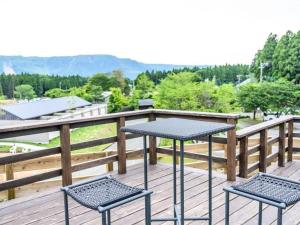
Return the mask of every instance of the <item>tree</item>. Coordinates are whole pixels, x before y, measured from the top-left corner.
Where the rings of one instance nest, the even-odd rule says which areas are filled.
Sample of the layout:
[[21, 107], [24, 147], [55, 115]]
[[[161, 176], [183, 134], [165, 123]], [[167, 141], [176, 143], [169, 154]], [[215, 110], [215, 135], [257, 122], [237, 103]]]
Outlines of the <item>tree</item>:
[[139, 107], [139, 101], [141, 98], [141, 91], [136, 89], [132, 92], [132, 94], [129, 99], [129, 103], [128, 101], [129, 106], [133, 109], [138, 109]]
[[300, 87], [286, 80], [281, 79], [274, 82], [264, 82], [259, 84], [255, 83], [249, 84], [241, 87], [238, 97], [240, 105], [248, 112], [253, 110], [253, 116], [255, 120], [256, 110], [259, 108], [265, 113], [275, 113], [278, 117], [283, 114], [298, 113], [299, 109], [300, 101]]
[[270, 33], [266, 41], [262, 50], [258, 50], [252, 63], [250, 69], [251, 72], [255, 74], [255, 76], [259, 81], [260, 77], [260, 69], [261, 63], [267, 63], [267, 65], [263, 70], [264, 77], [267, 81], [268, 80], [273, 77], [272, 76], [273, 71], [272, 69], [272, 65], [274, 52], [277, 46], [278, 40], [277, 35], [272, 33]]
[[101, 86], [103, 91], [108, 91], [111, 87], [111, 81], [108, 75], [109, 74], [100, 73], [98, 73], [96, 74], [89, 79], [89, 84], [87, 85], [90, 85]]
[[284, 114], [288, 114], [297, 113], [299, 107], [300, 91], [300, 86], [296, 85], [291, 82], [281, 79], [275, 82], [270, 82], [264, 83], [260, 86], [262, 86], [262, 90], [266, 93], [267, 96], [268, 110], [272, 112], [275, 112], [277, 116], [278, 117], [284, 113]]
[[292, 39], [293, 34], [291, 31], [287, 31], [285, 35], [282, 36], [278, 43], [274, 52], [273, 59], [273, 68], [272, 73], [273, 71], [273, 76], [277, 79], [284, 77], [288, 78], [290, 81], [293, 76], [292, 73], [292, 67], [290, 64], [289, 48], [291, 39]]
[[122, 95], [122, 92], [120, 88], [111, 88], [111, 92], [112, 92], [109, 98], [108, 108], [109, 112], [117, 112], [122, 110], [124, 106], [128, 105], [127, 104], [127, 100], [126, 97]]
[[140, 76], [139, 76], [137, 80], [136, 79], [136, 84], [135, 88], [140, 91], [140, 97], [144, 99], [150, 97], [152, 92], [154, 88], [154, 83], [144, 74]]
[[216, 90], [214, 94], [215, 100], [214, 105], [215, 112], [226, 113], [237, 111], [240, 109], [237, 102], [237, 91], [235, 87], [231, 84], [224, 84], [216, 88]]
[[244, 111], [248, 112], [252, 111], [253, 113], [253, 119], [256, 119], [256, 114], [259, 107], [262, 111], [266, 111], [268, 109], [268, 105], [266, 97], [267, 96], [263, 89], [262, 89], [260, 84], [255, 83], [251, 83], [241, 87], [239, 92], [238, 95], [238, 101], [240, 105], [244, 108]]
[[115, 70], [113, 71], [112, 72], [110, 80], [111, 78], [111, 87], [117, 87], [121, 89], [121, 90], [123, 94], [126, 86], [126, 83], [124, 74], [122, 70]]
[[36, 95], [34, 91], [32, 86], [31, 85], [23, 84], [24, 85], [20, 85], [15, 87], [15, 91], [14, 94], [16, 98], [21, 99], [28, 99], [28, 100], [32, 99], [36, 97]]
[[93, 85], [89, 85], [91, 86], [87, 86], [86, 89], [87, 93], [89, 93], [92, 98], [93, 101], [95, 102], [99, 102], [103, 101], [103, 95], [102, 97], [103, 91], [101, 86]]
[[47, 97], [51, 98], [55, 98], [67, 96], [69, 95], [68, 91], [66, 91], [62, 89], [58, 88], [53, 88], [55, 89], [51, 89], [45, 92], [44, 96]]
[[197, 110], [197, 98], [194, 92], [198, 89], [197, 84], [193, 81], [195, 78], [195, 74], [186, 72], [183, 72], [178, 74], [172, 74], [168, 75], [168, 77], [161, 81], [160, 85], [157, 86], [157, 91], [154, 95], [154, 99], [155, 107], [160, 108], [168, 109], [189, 110]]

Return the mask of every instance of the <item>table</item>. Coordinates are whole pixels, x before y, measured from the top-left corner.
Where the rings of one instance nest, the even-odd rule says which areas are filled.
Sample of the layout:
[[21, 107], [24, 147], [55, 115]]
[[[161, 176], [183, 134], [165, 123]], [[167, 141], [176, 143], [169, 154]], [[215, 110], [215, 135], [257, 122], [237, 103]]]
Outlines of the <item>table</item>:
[[[173, 139], [173, 191], [174, 217], [168, 218], [152, 218], [152, 221], [174, 221], [174, 224], [179, 224], [183, 225], [184, 221], [199, 220], [208, 220], [210, 225], [212, 224], [212, 135], [230, 130], [235, 128], [235, 126], [231, 124], [213, 122], [209, 122], [185, 119], [173, 118], [165, 119], [133, 125], [122, 127], [121, 131], [144, 135], [143, 136], [144, 154], [144, 181], [145, 189], [148, 190], [148, 180], [147, 157], [147, 135], [155, 137]], [[184, 141], [195, 140], [208, 136], [208, 154], [209, 158], [208, 163], [208, 195], [209, 210], [208, 217], [185, 217], [184, 208]], [[180, 141], [180, 171], [180, 203], [177, 202], [176, 177], [176, 140]]]

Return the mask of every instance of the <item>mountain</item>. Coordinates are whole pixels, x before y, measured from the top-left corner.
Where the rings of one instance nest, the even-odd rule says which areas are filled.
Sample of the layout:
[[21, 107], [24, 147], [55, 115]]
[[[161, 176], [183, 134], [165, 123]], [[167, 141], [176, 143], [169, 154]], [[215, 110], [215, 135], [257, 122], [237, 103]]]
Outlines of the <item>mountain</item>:
[[75, 75], [90, 76], [99, 72], [110, 72], [114, 70], [119, 69], [123, 71], [128, 78], [135, 78], [138, 74], [147, 70], [171, 70], [174, 68], [181, 68], [186, 66], [184, 65], [158, 64], [149, 64], [143, 63], [127, 58], [120, 58], [110, 55], [79, 55], [77, 56], [65, 56], [43, 57], [34, 57], [12, 56], [0, 56], [0, 73], [11, 74], [18, 74], [24, 72], [30, 73], [64, 75]]

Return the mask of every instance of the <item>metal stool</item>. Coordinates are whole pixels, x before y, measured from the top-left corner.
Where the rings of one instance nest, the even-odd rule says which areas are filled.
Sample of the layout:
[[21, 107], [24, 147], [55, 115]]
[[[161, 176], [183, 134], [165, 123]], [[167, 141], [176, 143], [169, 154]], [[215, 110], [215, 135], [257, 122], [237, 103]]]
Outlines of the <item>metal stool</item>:
[[224, 189], [226, 195], [225, 214], [225, 224], [229, 225], [229, 193], [231, 193], [245, 197], [259, 202], [259, 213], [258, 224], [261, 225], [262, 223], [262, 204], [265, 203], [277, 207], [278, 211], [277, 224], [282, 225], [282, 210], [289, 206], [294, 204], [300, 200], [300, 183], [280, 177], [263, 173], [260, 173], [255, 176], [244, 183], [227, 188]]
[[118, 181], [110, 176], [104, 176], [97, 179], [61, 188], [64, 193], [65, 217], [65, 224], [69, 225], [68, 199], [68, 195], [72, 197], [76, 201], [82, 205], [89, 208], [97, 211], [102, 214], [102, 225], [111, 225], [111, 219], [110, 210], [114, 208], [140, 198], [145, 197], [145, 217], [146, 225], [151, 225], [151, 205], [150, 196], [153, 192], [138, 188], [129, 186], [122, 183]]

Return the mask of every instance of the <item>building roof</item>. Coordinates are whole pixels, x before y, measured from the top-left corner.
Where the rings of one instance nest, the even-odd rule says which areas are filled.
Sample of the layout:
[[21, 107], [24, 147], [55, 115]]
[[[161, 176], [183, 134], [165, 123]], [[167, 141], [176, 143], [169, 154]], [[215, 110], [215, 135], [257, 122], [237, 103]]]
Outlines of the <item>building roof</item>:
[[57, 112], [61, 112], [72, 109], [86, 106], [91, 105], [91, 103], [76, 96], [69, 96], [65, 97], [51, 99], [41, 100], [24, 103], [22, 103], [6, 106], [1, 107], [4, 111], [9, 113], [19, 118], [24, 120], [31, 119], [46, 115], [52, 114]]
[[153, 106], [153, 100], [151, 99], [143, 99], [139, 100], [139, 106]]

